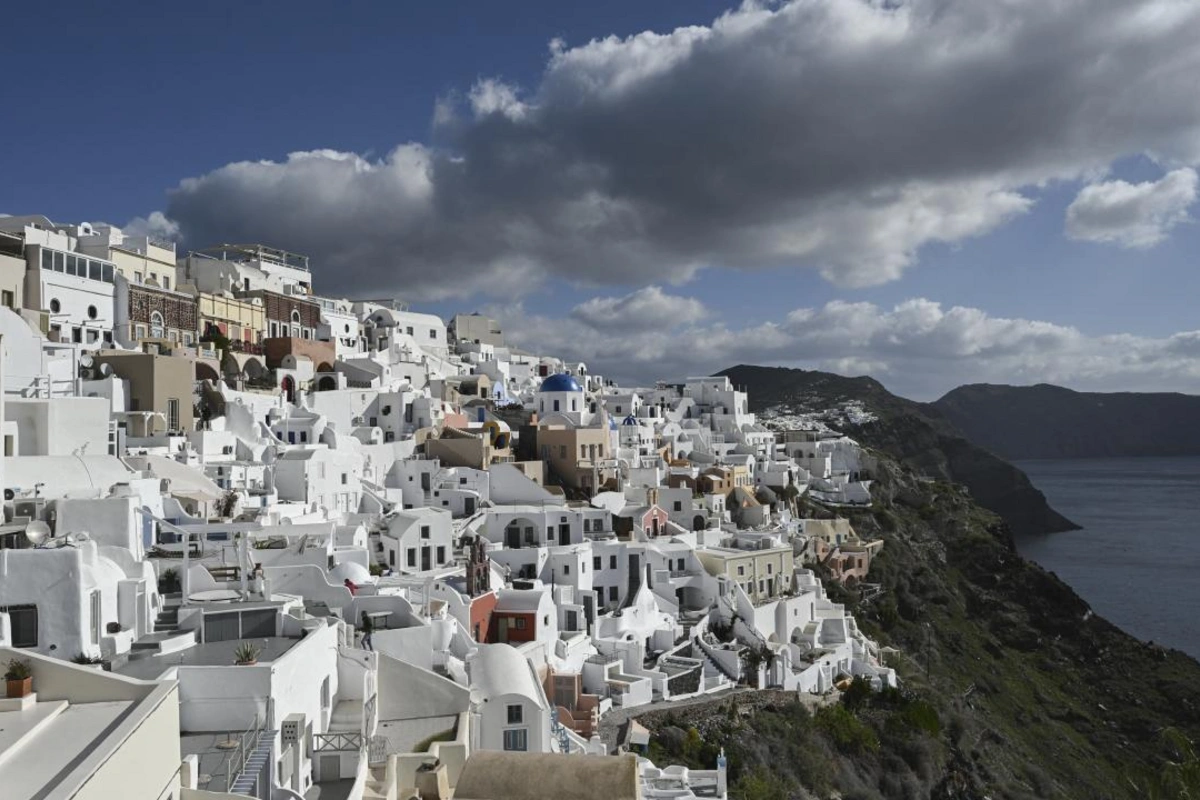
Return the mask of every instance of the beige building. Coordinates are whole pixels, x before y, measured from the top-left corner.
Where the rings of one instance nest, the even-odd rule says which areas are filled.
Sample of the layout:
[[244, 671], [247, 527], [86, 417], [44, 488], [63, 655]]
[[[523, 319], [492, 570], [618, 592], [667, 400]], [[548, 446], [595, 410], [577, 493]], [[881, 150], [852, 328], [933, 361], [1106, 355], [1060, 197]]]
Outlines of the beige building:
[[508, 445], [509, 439], [506, 433], [497, 436], [492, 429], [466, 431], [446, 426], [438, 437], [427, 439], [424, 444], [426, 458], [439, 460], [446, 467], [466, 467], [484, 470], [495, 460], [508, 460], [511, 456], [511, 450]]
[[791, 589], [794, 569], [794, 555], [791, 547], [786, 545], [759, 550], [746, 550], [722, 547], [700, 548], [695, 551], [698, 558], [709, 574], [718, 577], [726, 577], [741, 587], [756, 605], [785, 595]]
[[259, 345], [264, 337], [267, 327], [264, 304], [261, 297], [246, 298], [240, 299], [225, 295], [200, 292], [198, 298], [199, 329], [202, 336], [214, 328], [233, 342], [241, 342], [243, 349]]
[[559, 477], [563, 483], [574, 488], [593, 491], [612, 473], [610, 468], [607, 473], [600, 468], [600, 463], [611, 458], [609, 430], [601, 428], [579, 428], [563, 425], [547, 425], [537, 427], [537, 446], [539, 455], [550, 471]]
[[146, 437], [172, 430], [190, 431], [194, 429], [192, 393], [195, 371], [195, 362], [193, 358], [132, 352], [103, 351], [96, 356], [96, 364], [109, 364], [115, 374], [129, 383], [128, 435], [132, 437]]

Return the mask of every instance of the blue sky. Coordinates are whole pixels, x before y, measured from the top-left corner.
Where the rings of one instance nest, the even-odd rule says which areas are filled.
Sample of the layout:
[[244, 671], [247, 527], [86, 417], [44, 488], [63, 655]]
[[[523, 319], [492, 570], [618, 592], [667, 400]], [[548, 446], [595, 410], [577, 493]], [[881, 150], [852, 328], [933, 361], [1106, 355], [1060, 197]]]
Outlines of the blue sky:
[[[1200, 21], [1158, 0], [1065, 4], [1051, 13], [1038, 4], [961, 3], [953, 28], [924, 0], [883, 12], [857, 0], [800, 0], [732, 12], [724, 25], [713, 21], [731, 6], [715, 2], [348, 3], [58, 4], [53, 18], [31, 5], [5, 10], [9, 35], [0, 51], [0, 100], [10, 113], [1, 157], [0, 212], [122, 223], [162, 211], [185, 246], [203, 246], [212, 238], [269, 238], [271, 244], [312, 252], [339, 294], [394, 292], [437, 314], [486, 309], [501, 316], [520, 343], [566, 332], [565, 355], [598, 361], [614, 374], [648, 380], [652, 371], [718, 369], [729, 359], [876, 372], [886, 384], [913, 396], [934, 396], [962, 380], [1055, 381], [1084, 388], [1200, 390], [1200, 370], [1191, 344], [1200, 284], [1194, 256], [1200, 237], [1192, 220], [1200, 121], [1186, 111], [1198, 72], [1193, 46]], [[580, 327], [578, 307], [594, 298], [612, 298], [614, 319], [648, 297], [662, 309], [660, 324], [633, 332], [624, 348], [648, 352], [632, 366], [607, 352], [619, 345]], [[373, 228], [403, 228], [352, 252], [317, 222], [359, 202]], [[828, 325], [850, 325], [847, 307], [890, 322], [846, 333], [835, 345], [797, 321], [796, 309], [825, 310]], [[942, 75], [922, 59], [931, 42], [953, 41], [962, 64]], [[602, 219], [593, 232], [575, 218], [526, 230], [576, 202]], [[1004, 59], [990, 57], [997, 14], [1014, 14]], [[1102, 56], [1113, 62], [1112, 77], [1097, 79], [1073, 66]], [[914, 299], [925, 303], [921, 323], [893, 310]], [[433, 202], [411, 185], [415, 175], [431, 176]], [[942, 319], [956, 305], [971, 310], [973, 321]], [[339, 153], [289, 163], [289, 152]], [[415, 143], [413, 169], [394, 150]], [[1070, 237], [1066, 217], [1074, 202], [1079, 222]], [[1126, 40], [1106, 30], [1143, 26]], [[1059, 41], [1063, 55], [1046, 54], [1045, 40]], [[340, 171], [348, 155], [359, 165], [352, 176]], [[932, 87], [922, 95], [908, 69]], [[273, 162], [250, 170], [226, 164]], [[506, 171], [515, 152], [523, 171]]]

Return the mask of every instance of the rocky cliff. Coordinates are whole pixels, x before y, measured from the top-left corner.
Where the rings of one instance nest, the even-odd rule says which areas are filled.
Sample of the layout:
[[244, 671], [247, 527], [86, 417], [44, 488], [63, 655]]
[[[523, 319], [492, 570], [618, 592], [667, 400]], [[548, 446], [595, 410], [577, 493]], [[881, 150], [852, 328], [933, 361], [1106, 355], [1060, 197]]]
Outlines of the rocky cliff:
[[1005, 459], [1022, 459], [1200, 455], [1200, 396], [1164, 393], [1084, 393], [1050, 385], [1018, 386], [976, 384], [957, 387], [930, 406], [963, 433], [972, 442]]

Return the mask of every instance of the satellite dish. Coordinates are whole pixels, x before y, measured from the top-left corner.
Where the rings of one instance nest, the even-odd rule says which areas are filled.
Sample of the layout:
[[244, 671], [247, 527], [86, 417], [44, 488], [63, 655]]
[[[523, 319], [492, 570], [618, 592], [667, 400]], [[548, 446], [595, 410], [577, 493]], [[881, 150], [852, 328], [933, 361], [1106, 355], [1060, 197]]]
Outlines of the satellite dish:
[[85, 368], [89, 368], [93, 366], [94, 360], [92, 355], [86, 353], [80, 356], [79, 362], [81, 366]]
[[11, 501], [15, 499], [16, 494], [16, 490], [12, 488], [4, 488], [4, 500]]
[[50, 526], [45, 522], [40, 520], [34, 520], [29, 523], [25, 530], [25, 535], [27, 540], [32, 546], [37, 547], [44, 543], [51, 534]]

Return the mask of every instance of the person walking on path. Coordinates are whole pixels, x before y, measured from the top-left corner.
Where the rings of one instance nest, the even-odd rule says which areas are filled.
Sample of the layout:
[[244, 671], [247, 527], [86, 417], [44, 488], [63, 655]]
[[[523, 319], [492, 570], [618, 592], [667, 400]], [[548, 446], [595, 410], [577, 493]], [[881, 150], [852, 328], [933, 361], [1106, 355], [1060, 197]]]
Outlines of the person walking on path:
[[362, 620], [361, 629], [363, 633], [361, 645], [364, 650], [373, 651], [372, 638], [374, 625], [372, 620], [365, 610], [362, 614]]

